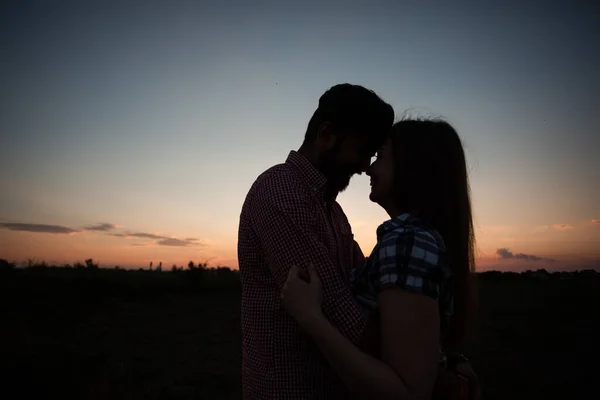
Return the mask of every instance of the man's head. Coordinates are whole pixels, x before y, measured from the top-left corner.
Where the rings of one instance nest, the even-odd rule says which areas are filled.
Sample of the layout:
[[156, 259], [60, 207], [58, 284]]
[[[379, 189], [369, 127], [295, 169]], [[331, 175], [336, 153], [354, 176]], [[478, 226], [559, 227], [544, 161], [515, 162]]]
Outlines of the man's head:
[[348, 186], [351, 176], [357, 173], [362, 173], [368, 166], [377, 149], [384, 143], [394, 122], [394, 112], [392, 106], [386, 103], [372, 91], [360, 86], [345, 83], [334, 86], [325, 92], [319, 100], [319, 104], [308, 125], [301, 151], [309, 156], [314, 163], [325, 176], [331, 189], [340, 192]]

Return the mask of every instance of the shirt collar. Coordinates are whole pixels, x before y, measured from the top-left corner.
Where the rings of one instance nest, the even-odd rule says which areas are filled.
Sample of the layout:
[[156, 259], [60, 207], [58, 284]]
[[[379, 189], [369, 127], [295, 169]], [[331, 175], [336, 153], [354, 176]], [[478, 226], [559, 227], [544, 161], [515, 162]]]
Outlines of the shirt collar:
[[418, 221], [418, 219], [414, 213], [403, 213], [399, 215], [384, 222], [377, 228], [376, 232], [378, 241], [386, 234], [396, 229], [404, 227], [414, 222]]
[[296, 168], [304, 182], [316, 191], [323, 189], [327, 181], [324, 175], [315, 167], [311, 164], [307, 158], [298, 152], [291, 150], [286, 160], [286, 163]]

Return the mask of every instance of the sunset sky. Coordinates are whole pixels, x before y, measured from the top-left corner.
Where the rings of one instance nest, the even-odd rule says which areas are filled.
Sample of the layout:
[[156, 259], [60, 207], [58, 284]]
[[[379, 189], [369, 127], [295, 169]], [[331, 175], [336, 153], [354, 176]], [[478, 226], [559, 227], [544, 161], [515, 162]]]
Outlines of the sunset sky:
[[[106, 266], [182, 265], [191, 260], [237, 267], [237, 230], [240, 210], [248, 189], [262, 170], [284, 161], [290, 151], [298, 148], [320, 95], [334, 84], [346, 82], [365, 85], [393, 105], [398, 116], [410, 108], [412, 115], [445, 117], [462, 134], [468, 157], [481, 270], [600, 268], [600, 6], [572, 0], [561, 5], [515, 1], [471, 3], [380, 1], [308, 2], [222, 1], [114, 2], [17, 1], [3, 3], [0, 18], [0, 258], [20, 262], [29, 258], [66, 263], [91, 258]], [[369, 177], [357, 176], [339, 198], [365, 254], [375, 245], [375, 229], [388, 215], [368, 199]]]

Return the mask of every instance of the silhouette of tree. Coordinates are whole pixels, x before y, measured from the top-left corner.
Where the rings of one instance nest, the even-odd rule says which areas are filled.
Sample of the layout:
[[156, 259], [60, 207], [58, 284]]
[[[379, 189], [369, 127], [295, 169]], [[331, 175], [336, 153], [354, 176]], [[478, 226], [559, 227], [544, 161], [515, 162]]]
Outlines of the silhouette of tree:
[[186, 271], [186, 275], [190, 278], [196, 280], [197, 280], [201, 279], [204, 274], [206, 270], [207, 263], [198, 263], [198, 265], [197, 265], [192, 261], [191, 260], [188, 264], [188, 270]]
[[15, 269], [15, 264], [11, 263], [4, 259], [0, 259], [0, 271], [9, 271]]

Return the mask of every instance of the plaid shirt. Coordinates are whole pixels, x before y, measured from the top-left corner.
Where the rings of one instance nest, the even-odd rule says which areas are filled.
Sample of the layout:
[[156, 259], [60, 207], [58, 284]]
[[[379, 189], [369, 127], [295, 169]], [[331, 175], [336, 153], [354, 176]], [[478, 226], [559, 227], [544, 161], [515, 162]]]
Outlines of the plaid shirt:
[[346, 389], [312, 341], [300, 330], [298, 325], [281, 307], [280, 293], [291, 265], [307, 266], [311, 261], [318, 270], [323, 283], [323, 313], [347, 338], [357, 344], [367, 322], [365, 311], [353, 297], [349, 277], [353, 267], [364, 264], [364, 257], [354, 238], [348, 221], [338, 202], [333, 202], [328, 212], [324, 194], [326, 178], [303, 156], [292, 150], [284, 164], [276, 165], [260, 175], [250, 189], [241, 212], [238, 239], [238, 254], [242, 288], [242, 389], [244, 399], [340, 399], [349, 397]]
[[442, 333], [445, 331], [449, 317], [453, 314], [453, 301], [450, 283], [451, 272], [447, 259], [444, 241], [437, 231], [411, 213], [404, 213], [381, 224], [377, 229], [377, 243], [364, 266], [353, 270], [351, 278], [354, 292], [357, 299], [367, 310], [374, 311], [378, 309], [377, 296], [380, 291], [393, 287], [401, 287], [406, 290], [423, 294], [438, 300], [442, 321]]

